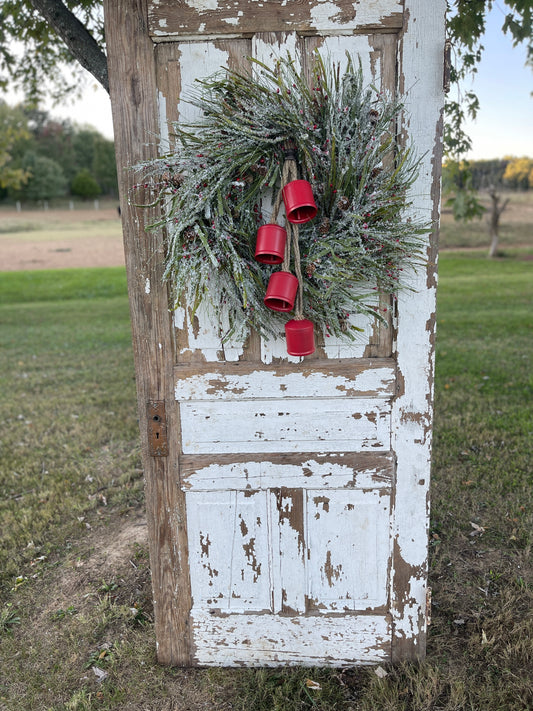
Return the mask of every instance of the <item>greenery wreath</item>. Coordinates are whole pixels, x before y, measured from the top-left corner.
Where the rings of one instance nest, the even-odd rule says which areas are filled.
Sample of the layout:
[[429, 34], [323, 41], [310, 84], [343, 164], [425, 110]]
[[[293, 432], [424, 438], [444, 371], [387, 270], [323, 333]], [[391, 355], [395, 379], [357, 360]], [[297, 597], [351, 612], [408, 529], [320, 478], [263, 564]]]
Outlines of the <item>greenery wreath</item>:
[[263, 223], [277, 221], [280, 187], [297, 172], [311, 185], [318, 213], [286, 240], [296, 248], [285, 258], [283, 268], [297, 271], [299, 282], [298, 314], [329, 334], [353, 338], [357, 329], [349, 320], [350, 314], [365, 313], [380, 317], [376, 293], [394, 294], [401, 288], [410, 288], [400, 276], [405, 264], [421, 263], [423, 237], [431, 225], [407, 215], [408, 191], [418, 173], [418, 163], [410, 148], [400, 147], [394, 132], [402, 104], [371, 86], [364, 86], [361, 63], [348, 56], [346, 70], [341, 74], [339, 65], [325, 61], [317, 51], [312, 58], [310, 84], [301, 76], [291, 56], [278, 59], [272, 68], [252, 59], [252, 77], [228, 70], [201, 81], [189, 101], [202, 112], [197, 124], [175, 124], [175, 147], [169, 154], [139, 166], [156, 187], [156, 201], [162, 208], [162, 219], [154, 227], [165, 227], [167, 236], [165, 278], [171, 282], [176, 307], [185, 299], [194, 309], [204, 300], [216, 314], [229, 313], [230, 327], [225, 336], [245, 337], [251, 326], [266, 336], [279, 333], [288, 315], [268, 308], [263, 301], [273, 266], [256, 261], [254, 253], [257, 230]]

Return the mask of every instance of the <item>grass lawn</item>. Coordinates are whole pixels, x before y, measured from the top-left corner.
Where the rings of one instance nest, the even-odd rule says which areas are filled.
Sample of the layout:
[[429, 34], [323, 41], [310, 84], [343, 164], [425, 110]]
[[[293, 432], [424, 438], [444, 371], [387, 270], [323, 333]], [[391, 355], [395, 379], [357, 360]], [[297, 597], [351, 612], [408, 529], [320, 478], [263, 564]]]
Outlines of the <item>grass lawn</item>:
[[[0, 707], [6, 711], [189, 710], [295, 711], [306, 709], [364, 711], [520, 711], [533, 708], [533, 567], [531, 557], [533, 522], [533, 348], [533, 263], [524, 252], [516, 251], [506, 259], [489, 261], [481, 252], [444, 252], [440, 260], [430, 570], [433, 601], [427, 660], [422, 664], [387, 668], [387, 676], [379, 678], [372, 669], [328, 670], [186, 670], [162, 668], [155, 663], [149, 572], [142, 514], [143, 496], [125, 279], [123, 269], [70, 270], [0, 274]], [[320, 683], [321, 690], [307, 688], [306, 678]]]

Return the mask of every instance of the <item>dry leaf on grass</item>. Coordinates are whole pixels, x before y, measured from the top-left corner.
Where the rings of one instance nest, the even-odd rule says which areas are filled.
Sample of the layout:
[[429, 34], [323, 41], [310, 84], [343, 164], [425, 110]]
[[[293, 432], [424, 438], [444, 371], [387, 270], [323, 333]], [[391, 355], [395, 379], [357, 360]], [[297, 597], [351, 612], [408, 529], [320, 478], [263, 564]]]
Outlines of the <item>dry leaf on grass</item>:
[[485, 528], [473, 522], [470, 522], [470, 524], [473, 528], [474, 530], [468, 535], [472, 536], [481, 535], [485, 532]]
[[379, 666], [374, 669], [375, 674], [381, 679], [385, 678], [388, 674], [381, 666]]
[[107, 677], [109, 673], [95, 666], [92, 666], [92, 670], [97, 678], [98, 683], [102, 683]]

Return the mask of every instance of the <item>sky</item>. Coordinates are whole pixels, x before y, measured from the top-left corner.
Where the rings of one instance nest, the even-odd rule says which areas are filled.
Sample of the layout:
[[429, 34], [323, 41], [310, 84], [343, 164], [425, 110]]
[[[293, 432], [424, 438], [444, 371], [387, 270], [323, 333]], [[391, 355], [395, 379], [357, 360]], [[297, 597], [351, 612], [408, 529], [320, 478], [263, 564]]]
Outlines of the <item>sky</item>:
[[[501, 9], [504, 3], [495, 3], [487, 19], [486, 33], [482, 43], [485, 49], [477, 75], [470, 85], [480, 100], [480, 109], [476, 122], [467, 122], [466, 131], [472, 139], [472, 150], [467, 157], [474, 159], [500, 158], [508, 155], [533, 157], [533, 69], [525, 66], [526, 51], [524, 47], [513, 48], [511, 38], [500, 30], [504, 19], [504, 14]], [[452, 87], [450, 98], [454, 97], [453, 92], [457, 90]]]
[[[501, 158], [508, 155], [533, 157], [533, 69], [524, 66], [526, 53], [523, 47], [513, 48], [511, 39], [501, 31], [504, 15], [502, 10], [503, 2], [495, 3], [488, 17], [486, 32], [483, 42], [485, 50], [478, 72], [472, 84], [465, 87], [473, 89], [480, 101], [480, 110], [475, 123], [468, 122], [466, 128], [472, 139], [472, 150], [467, 157], [473, 159]], [[60, 107], [46, 107], [55, 118], [68, 118], [81, 125], [91, 125], [108, 138], [113, 137], [110, 102], [107, 94], [87, 72], [87, 84], [82, 99]], [[6, 97], [8, 103], [16, 103], [16, 97], [12, 94]], [[453, 86], [449, 98], [454, 98], [458, 89]]]

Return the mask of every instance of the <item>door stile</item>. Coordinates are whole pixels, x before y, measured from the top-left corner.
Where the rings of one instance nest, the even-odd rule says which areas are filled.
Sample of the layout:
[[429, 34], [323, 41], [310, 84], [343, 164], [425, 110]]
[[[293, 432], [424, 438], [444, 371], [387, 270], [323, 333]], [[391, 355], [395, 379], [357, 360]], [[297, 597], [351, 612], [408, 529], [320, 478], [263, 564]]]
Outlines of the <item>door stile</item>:
[[418, 178], [412, 187], [413, 210], [434, 220], [434, 229], [427, 242], [427, 266], [409, 275], [415, 291], [398, 295], [398, 320], [396, 338], [397, 394], [392, 407], [392, 447], [396, 457], [396, 480], [393, 492], [391, 597], [393, 622], [392, 662], [424, 658], [425, 654], [427, 617], [427, 543], [429, 520], [429, 483], [433, 410], [433, 386], [436, 296], [436, 256], [440, 194], [440, 174], [442, 151], [443, 62], [445, 1], [441, 0], [430, 4], [422, 0], [405, 0], [404, 26], [399, 42], [399, 90], [409, 118], [401, 128], [415, 146], [422, 160]]
[[[173, 374], [174, 348], [167, 290], [162, 278], [164, 244], [162, 231], [145, 231], [145, 226], [157, 218], [157, 213], [130, 203], [129, 199], [136, 181], [135, 173], [128, 168], [142, 161], [154, 158], [157, 154], [156, 138], [160, 130], [157, 114], [157, 90], [154, 46], [147, 32], [147, 0], [106, 0], [104, 4], [111, 94], [129, 296], [146, 499], [146, 506], [158, 660], [164, 664], [187, 665], [191, 663], [191, 639], [189, 629], [190, 592], [184, 495], [177, 485], [177, 465], [180, 447], [178, 409], [175, 402]], [[168, 450], [150, 450], [148, 431], [149, 417], [153, 415], [152, 403], [157, 403], [158, 412], [165, 412]], [[150, 202], [150, 188], [134, 192], [134, 202]]]

